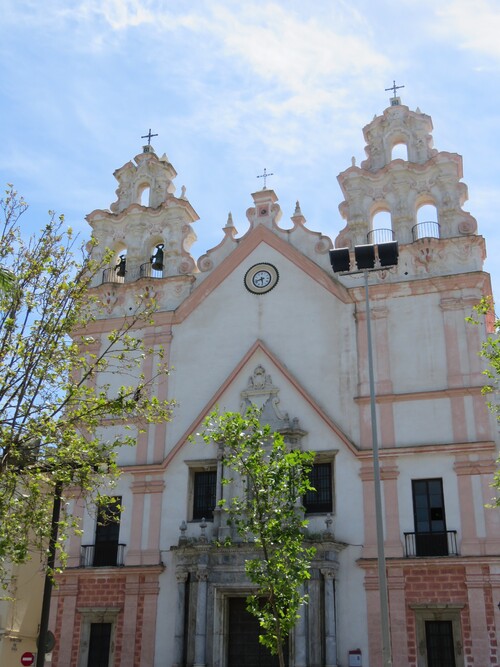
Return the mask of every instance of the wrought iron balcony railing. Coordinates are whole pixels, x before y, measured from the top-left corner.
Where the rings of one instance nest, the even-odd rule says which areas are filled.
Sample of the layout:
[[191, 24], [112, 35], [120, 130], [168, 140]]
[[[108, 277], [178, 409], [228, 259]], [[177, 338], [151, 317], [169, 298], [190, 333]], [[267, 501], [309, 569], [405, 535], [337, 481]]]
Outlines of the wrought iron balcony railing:
[[427, 221], [416, 224], [412, 227], [412, 231], [413, 241], [426, 238], [440, 238], [440, 226], [437, 222], [433, 221]]
[[444, 531], [440, 532], [404, 532], [405, 544], [405, 554], [406, 558], [423, 557], [450, 556], [458, 556], [457, 541], [457, 531]]
[[381, 228], [371, 230], [367, 235], [367, 242], [370, 244], [379, 244], [387, 242], [391, 242], [395, 240], [395, 235], [392, 229]]
[[158, 264], [152, 261], [141, 264], [140, 269], [140, 273], [139, 277], [141, 278], [145, 277], [156, 278], [163, 278], [163, 264], [160, 269]]
[[103, 270], [102, 283], [116, 283], [123, 284], [125, 281], [125, 275], [119, 275], [119, 274], [115, 267], [111, 267]]
[[113, 542], [103, 542], [92, 545], [82, 545], [80, 556], [80, 567], [115, 567], [124, 565], [124, 551], [126, 545]]

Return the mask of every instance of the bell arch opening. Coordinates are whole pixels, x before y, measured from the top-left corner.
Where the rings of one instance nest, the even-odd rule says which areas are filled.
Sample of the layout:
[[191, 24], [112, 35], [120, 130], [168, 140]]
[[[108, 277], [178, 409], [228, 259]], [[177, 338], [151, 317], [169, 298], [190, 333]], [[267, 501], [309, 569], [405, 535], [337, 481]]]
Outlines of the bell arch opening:
[[412, 231], [414, 241], [423, 238], [440, 238], [440, 226], [438, 222], [438, 214], [436, 206], [434, 204], [424, 203], [417, 208], [416, 221]]
[[370, 243], [376, 244], [393, 241], [394, 239], [394, 233], [392, 227], [392, 220], [391, 213], [387, 210], [379, 210], [372, 214], [370, 225], [370, 230], [367, 236], [367, 242]]
[[149, 183], [144, 183], [139, 186], [138, 191], [138, 202], [143, 206], [149, 207], [150, 203], [150, 193], [151, 191]]
[[391, 160], [401, 159], [408, 162], [408, 146], [406, 142], [402, 141], [398, 141], [392, 146], [391, 153]]

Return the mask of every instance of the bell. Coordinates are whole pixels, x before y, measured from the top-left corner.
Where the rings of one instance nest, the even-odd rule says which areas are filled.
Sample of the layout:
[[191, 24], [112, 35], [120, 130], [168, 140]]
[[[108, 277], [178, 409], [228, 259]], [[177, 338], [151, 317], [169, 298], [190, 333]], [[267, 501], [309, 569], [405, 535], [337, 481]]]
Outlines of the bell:
[[158, 244], [156, 247], [156, 253], [151, 257], [152, 267], [153, 270], [162, 271], [163, 269], [163, 260], [164, 254], [163, 252], [164, 244]]
[[125, 277], [126, 271], [126, 255], [123, 254], [119, 256], [119, 260], [116, 266], [115, 265], [115, 270], [118, 277]]

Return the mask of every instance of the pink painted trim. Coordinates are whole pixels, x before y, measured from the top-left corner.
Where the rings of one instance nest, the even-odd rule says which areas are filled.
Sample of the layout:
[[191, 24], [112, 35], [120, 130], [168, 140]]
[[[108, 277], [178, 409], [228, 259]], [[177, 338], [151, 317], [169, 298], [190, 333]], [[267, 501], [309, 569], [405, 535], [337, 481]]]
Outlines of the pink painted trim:
[[393, 667], [408, 667], [409, 663], [408, 648], [407, 621], [407, 609], [405, 591], [405, 574], [403, 568], [392, 568], [389, 572], [388, 587], [391, 627], [391, 640], [393, 660]]
[[367, 656], [367, 664], [376, 666], [383, 664], [382, 657], [381, 635], [380, 608], [380, 604], [378, 588], [378, 576], [367, 572], [365, 576], [365, 587], [367, 583], [366, 578], [370, 577], [370, 579], [377, 578], [377, 581], [372, 583], [366, 590], [368, 631], [368, 638], [369, 656]]
[[450, 400], [451, 415], [454, 440], [459, 442], [467, 439], [468, 435], [467, 426], [465, 405], [464, 396], [453, 396]]
[[61, 625], [56, 631], [59, 643], [58, 658], [58, 665], [72, 665], [71, 657], [73, 648], [73, 642], [77, 600], [76, 589], [74, 594], [70, 596], [67, 592], [62, 600], [63, 610], [61, 621]]
[[477, 529], [475, 521], [475, 514], [473, 510], [474, 502], [472, 488], [471, 477], [467, 475], [457, 475], [458, 493], [459, 499], [460, 519], [462, 536], [461, 549], [461, 554], [465, 556], [477, 554], [478, 550], [477, 537]]
[[248, 255], [261, 243], [265, 243], [281, 254], [298, 267], [324, 288], [344, 303], [351, 303], [352, 301], [348, 290], [323, 271], [320, 267], [274, 233], [262, 225], [258, 225], [247, 234], [229, 256], [224, 259], [200, 285], [196, 287], [192, 293], [177, 309], [175, 319], [176, 323], [182, 322], [215, 288], [239, 266]]
[[162, 494], [158, 493], [150, 494], [150, 509], [149, 524], [148, 545], [148, 549], [156, 551], [159, 551], [161, 524]]
[[486, 583], [483, 578], [482, 569], [476, 566], [468, 566], [466, 569], [466, 580], [469, 610], [470, 631], [472, 644], [472, 654], [474, 657], [474, 664], [481, 665], [490, 665], [490, 658], [488, 628], [486, 613], [484, 589], [483, 588]]
[[[483, 511], [485, 515], [486, 534], [485, 547], [485, 553], [489, 555], [494, 555], [498, 556], [500, 552], [500, 512], [496, 509], [487, 506]], [[495, 494], [491, 485], [493, 478], [493, 473], [486, 475], [481, 475], [482, 496], [484, 505], [490, 505]], [[499, 629], [500, 632], [500, 624]]]
[[[434, 400], [440, 398], [452, 398], [458, 396], [482, 396], [482, 385], [480, 386], [472, 386], [451, 388], [446, 388], [435, 390], [412, 392], [397, 394], [390, 393], [386, 394], [380, 394], [376, 396], [376, 402], [379, 403], [389, 402], [387, 403], [420, 400]], [[368, 395], [354, 397], [353, 400], [358, 403], [369, 403], [370, 399]]]
[[[158, 471], [167, 468], [170, 463], [187, 441], [188, 437], [198, 429], [206, 415], [216, 406], [219, 400], [228, 387], [232, 384], [243, 368], [258, 351], [264, 354], [275, 366], [302, 397], [307, 404], [313, 409], [323, 422], [330, 428], [352, 453], [356, 453], [356, 448], [354, 444], [335, 422], [316, 403], [291, 373], [265, 345], [262, 341], [257, 340], [243, 357], [202, 410], [186, 430], [168, 454], [162, 464], [158, 467]], [[126, 471], [139, 472], [151, 471], [151, 467], [128, 466]]]
[[136, 641], [137, 618], [138, 602], [138, 592], [140, 585], [140, 575], [136, 574], [128, 577], [125, 589], [125, 597], [123, 615], [123, 634], [121, 655], [119, 664], [123, 667], [134, 667], [134, 657]]
[[402, 557], [403, 553], [403, 546], [401, 540], [399, 510], [399, 504], [397, 484], [397, 476], [392, 476], [383, 480], [384, 511], [385, 519], [385, 551], [387, 557]]
[[363, 490], [363, 500], [364, 514], [363, 512], [364, 523], [363, 558], [373, 558], [377, 556], [376, 543], [376, 527], [375, 516], [374, 493], [374, 482], [371, 476], [372, 470], [368, 471], [370, 477], [363, 479], [363, 475], [361, 475], [363, 482], [362, 486]]
[[141, 653], [141, 665], [154, 665], [157, 614], [158, 590], [154, 593], [144, 595], [143, 621], [142, 630]]
[[133, 493], [132, 499], [131, 518], [130, 541], [130, 547], [127, 553], [126, 561], [126, 565], [140, 565], [140, 557], [134, 554], [140, 554], [142, 546], [142, 533], [144, 521], [144, 494], [139, 492], [140, 493]]
[[485, 397], [481, 394], [478, 394], [473, 397], [473, 410], [475, 419], [476, 437], [482, 439], [492, 439], [494, 438], [491, 415], [487, 406]]
[[[380, 458], [398, 456], [402, 456], [426, 453], [430, 453], [435, 454], [438, 449], [440, 453], [453, 454], [488, 452], [496, 452], [496, 444], [492, 441], [482, 441], [478, 442], [444, 443], [425, 445], [406, 447], [391, 447], [380, 449]], [[372, 459], [372, 454], [371, 449], [358, 450], [356, 454], [359, 459]]]

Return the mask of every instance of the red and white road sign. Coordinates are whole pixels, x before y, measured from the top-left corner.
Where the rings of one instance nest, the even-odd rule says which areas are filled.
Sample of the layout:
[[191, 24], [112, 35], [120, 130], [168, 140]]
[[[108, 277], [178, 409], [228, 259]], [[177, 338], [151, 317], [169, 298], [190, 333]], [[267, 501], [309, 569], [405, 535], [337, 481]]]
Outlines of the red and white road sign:
[[34, 653], [30, 652], [26, 652], [22, 654], [21, 659], [21, 664], [24, 666], [28, 666], [28, 667], [34, 664], [35, 657]]

